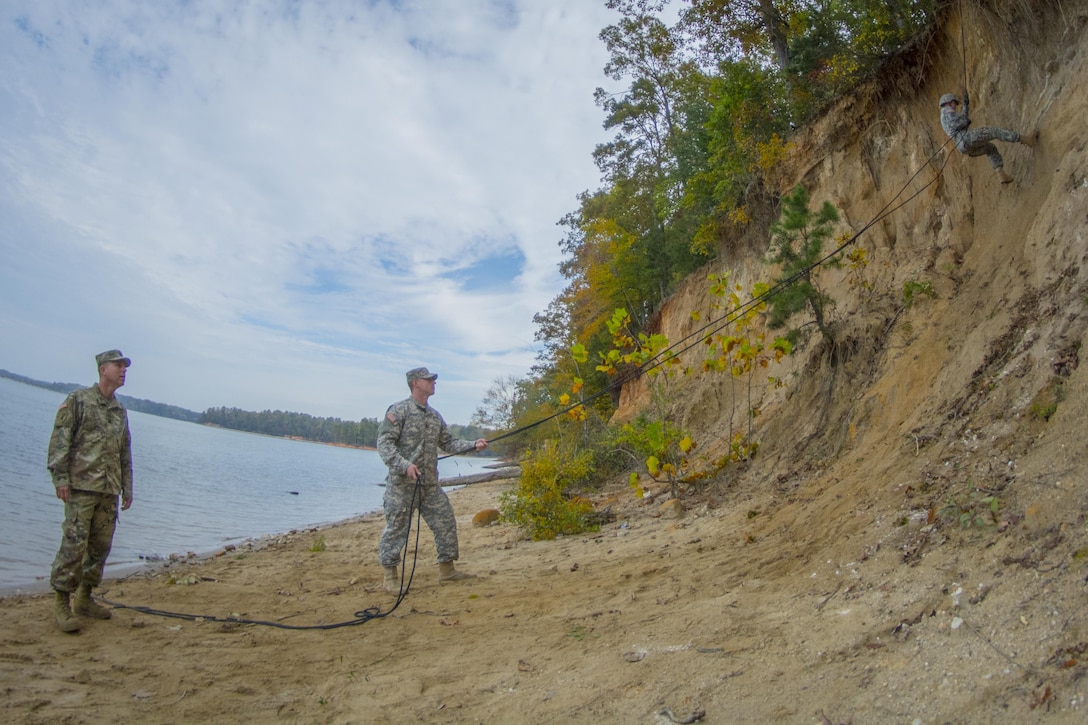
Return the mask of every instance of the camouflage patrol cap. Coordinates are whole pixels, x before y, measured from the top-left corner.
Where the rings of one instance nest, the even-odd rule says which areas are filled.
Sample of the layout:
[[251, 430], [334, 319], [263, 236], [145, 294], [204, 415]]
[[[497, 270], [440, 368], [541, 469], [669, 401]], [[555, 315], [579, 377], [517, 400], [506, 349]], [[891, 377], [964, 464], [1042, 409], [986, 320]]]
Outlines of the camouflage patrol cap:
[[408, 371], [406, 374], [407, 381], [409, 385], [415, 380], [422, 379], [436, 380], [438, 376], [436, 373], [432, 373], [425, 367], [420, 367]]
[[96, 355], [96, 362], [99, 367], [110, 362], [117, 361], [122, 361], [127, 369], [131, 364], [131, 360], [127, 357], [124, 356], [120, 350], [109, 350]]
[[939, 108], [943, 108], [947, 104], [953, 102], [959, 103], [959, 98], [954, 94], [948, 93], [941, 96], [939, 100]]

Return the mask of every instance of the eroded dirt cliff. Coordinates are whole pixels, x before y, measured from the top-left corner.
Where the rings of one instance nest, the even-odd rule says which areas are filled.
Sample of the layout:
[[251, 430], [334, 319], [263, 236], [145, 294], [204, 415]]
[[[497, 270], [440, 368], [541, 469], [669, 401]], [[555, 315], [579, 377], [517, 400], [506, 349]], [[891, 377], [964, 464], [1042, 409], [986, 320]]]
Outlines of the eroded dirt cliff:
[[[753, 555], [736, 575], [774, 590], [786, 613], [798, 593], [822, 580], [833, 607], [865, 615], [872, 628], [838, 656], [869, 661], [858, 685], [907, 686], [917, 699], [938, 698], [934, 721], [982, 722], [1018, 707], [1024, 716], [1083, 706], [1088, 668], [1088, 491], [1085, 449], [1086, 381], [1079, 359], [1088, 319], [1088, 185], [1085, 3], [995, 1], [952, 7], [941, 29], [793, 139], [790, 159], [772, 178], [780, 194], [802, 183], [816, 204], [828, 200], [842, 212], [842, 228], [868, 256], [863, 272], [823, 270], [820, 283], [836, 299], [834, 345], [813, 335], [806, 346], [769, 373], [784, 378], [786, 388], [756, 387], [754, 437], [762, 448], [748, 467], [728, 469], [707, 489], [713, 506], [749, 508], [749, 518], [738, 523]], [[749, 385], [725, 375], [692, 374], [672, 381], [673, 413], [712, 457], [723, 452], [731, 430], [744, 423]], [[964, 59], [974, 124], [1040, 133], [1036, 147], [998, 143], [1015, 183], [1002, 185], [984, 157], [968, 158], [950, 148], [939, 124], [937, 98], [964, 89]], [[658, 323], [670, 340], [682, 340], [720, 316], [703, 275], [695, 275], [668, 304]], [[706, 273], [727, 273], [746, 290], [772, 272], [759, 258], [767, 239], [765, 228], [750, 230], [744, 250], [707, 268]], [[621, 419], [647, 405], [646, 380], [624, 391]], [[869, 693], [859, 721], [900, 721], [905, 711], [880, 712]], [[698, 345], [683, 357], [696, 370], [706, 352]], [[854, 697], [843, 692], [845, 713]]]

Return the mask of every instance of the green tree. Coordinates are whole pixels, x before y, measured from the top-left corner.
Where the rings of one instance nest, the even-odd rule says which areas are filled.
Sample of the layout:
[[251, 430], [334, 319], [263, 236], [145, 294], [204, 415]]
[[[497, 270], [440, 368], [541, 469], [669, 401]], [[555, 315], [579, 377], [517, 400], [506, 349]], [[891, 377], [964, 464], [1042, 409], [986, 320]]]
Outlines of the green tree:
[[706, 95], [706, 79], [684, 55], [672, 30], [648, 13], [661, 4], [644, 2], [614, 2], [609, 5], [625, 13], [618, 23], [602, 30], [601, 36], [611, 56], [605, 70], [610, 78], [626, 84], [618, 94], [596, 89], [596, 100], [605, 113], [605, 127], [617, 132], [613, 140], [596, 148], [593, 155], [608, 187], [579, 195], [580, 208], [562, 218], [566, 234], [560, 245], [565, 257], [559, 269], [570, 283], [545, 311], [536, 316], [537, 338], [545, 343], [541, 364], [557, 366], [598, 390], [609, 382], [592, 369], [585, 377], [574, 370], [568, 352], [573, 345], [582, 345], [593, 359], [611, 345], [606, 325], [613, 308], [628, 308], [637, 326], [645, 322], [677, 282], [703, 262], [702, 250], [693, 251], [690, 240], [713, 204], [684, 202], [685, 184], [707, 165], [705, 122], [711, 110]]
[[483, 399], [471, 418], [471, 424], [495, 431], [507, 431], [514, 429], [515, 419], [515, 412], [519, 400], [523, 393], [522, 387], [525, 381], [512, 373], [507, 375], [496, 377], [485, 393]]
[[801, 185], [784, 198], [780, 218], [771, 228], [771, 245], [768, 262], [781, 265], [780, 273], [772, 288], [781, 287], [769, 297], [770, 314], [767, 325], [772, 329], [782, 329], [793, 315], [806, 308], [811, 312], [817, 327], [826, 339], [834, 341], [828, 318], [828, 311], [833, 302], [829, 295], [822, 291], [817, 282], [819, 269], [823, 263], [838, 265], [837, 257], [824, 258], [823, 244], [831, 238], [833, 225], [838, 221], [838, 212], [830, 202], [825, 202], [816, 213], [809, 209], [809, 194]]
[[784, 73], [790, 65], [790, 16], [802, 3], [796, 0], [691, 0], [690, 6], [681, 15], [683, 28], [699, 42], [701, 51], [705, 56], [717, 59], [744, 57], [754, 57], [771, 62]]
[[709, 82], [706, 94], [709, 111], [704, 125], [707, 161], [685, 185], [685, 204], [704, 210], [691, 242], [693, 249], [699, 252], [716, 250], [723, 240], [736, 235], [732, 230], [743, 226], [749, 218], [745, 208], [746, 197], [757, 184], [758, 175], [774, 168], [785, 148], [783, 138], [788, 136], [790, 112], [784, 100], [785, 95], [780, 76], [753, 61], [742, 60], [722, 64], [719, 73]]
[[807, 119], [835, 95], [878, 67], [880, 63], [919, 34], [934, 17], [938, 0], [691, 0], [689, 7], [682, 12], [678, 32], [683, 33], [705, 67], [735, 62], [753, 63], [777, 76], [785, 94], [782, 99], [790, 110], [790, 119], [797, 124]]
[[710, 110], [706, 100], [707, 79], [687, 55], [676, 32], [639, 7], [629, 7], [620, 21], [600, 33], [611, 58], [603, 70], [611, 80], [629, 83], [621, 93], [610, 93], [599, 87], [594, 96], [605, 113], [604, 127], [618, 131], [613, 140], [595, 148], [594, 159], [611, 188], [602, 195], [604, 216], [584, 207], [583, 221], [591, 223], [605, 218], [613, 220], [617, 231], [628, 236], [625, 246], [627, 255], [638, 260], [642, 275], [629, 274], [626, 279], [633, 283], [638, 299], [611, 300], [632, 310], [645, 299], [651, 307], [664, 298], [678, 281], [703, 261], [691, 250], [689, 230], [698, 226], [685, 220], [686, 209], [682, 204], [685, 182], [707, 164], [704, 124]]

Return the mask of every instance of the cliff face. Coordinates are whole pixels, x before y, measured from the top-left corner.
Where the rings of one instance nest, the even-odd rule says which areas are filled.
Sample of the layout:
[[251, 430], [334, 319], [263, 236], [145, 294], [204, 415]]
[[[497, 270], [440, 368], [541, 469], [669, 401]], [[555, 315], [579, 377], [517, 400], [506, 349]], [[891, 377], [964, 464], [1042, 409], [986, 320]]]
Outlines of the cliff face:
[[[827, 200], [841, 210], [842, 232], [853, 234], [881, 216], [854, 244], [868, 252], [860, 289], [847, 271], [822, 269], [819, 283], [833, 296], [836, 344], [830, 347], [815, 336], [784, 364], [765, 371], [785, 379], [786, 387], [775, 391], [756, 383], [754, 438], [761, 443], [761, 454], [739, 478], [753, 486], [790, 477], [795, 470], [859, 461], [882, 487], [916, 484], [921, 470], [965, 450], [963, 440], [972, 439], [971, 461], [960, 466], [965, 481], [977, 465], [998, 470], [1000, 479], [1046, 476], [1074, 459], [1043, 451], [1059, 431], [1083, 428], [1082, 374], [1076, 364], [1088, 317], [1085, 223], [1088, 219], [1088, 100], [1084, 3], [1024, 3], [999, 0], [955, 7], [937, 32], [794, 139], [790, 160], [776, 172], [779, 194], [800, 183], [810, 191], [813, 207]], [[720, 451], [730, 422], [744, 424], [748, 386], [721, 374], [697, 373], [674, 381], [675, 414], [707, 450]], [[962, 156], [949, 145], [939, 123], [937, 100], [944, 92], [963, 92], [964, 48], [974, 127], [993, 126], [1041, 134], [1036, 147], [996, 142], [1015, 181], [1003, 186], [985, 158]], [[704, 272], [691, 277], [661, 312], [659, 327], [672, 341], [680, 340], [723, 313], [713, 308]], [[766, 249], [766, 229], [752, 229], [753, 254], [714, 263], [706, 273], [728, 272], [746, 290], [772, 273], [757, 257]], [[625, 418], [646, 404], [645, 380], [625, 388], [618, 417]], [[1047, 423], [1037, 414], [1054, 395], [1063, 396]], [[706, 352], [698, 344], [683, 357], [696, 370]], [[933, 289], [905, 303], [904, 285]]]
[[[1065, 674], [1053, 664], [1065, 647], [1088, 652], [1088, 615], [1083, 604], [1088, 546], [1088, 366], [1079, 366], [1088, 318], [1088, 2], [981, 1], [952, 4], [939, 30], [792, 140], [792, 155], [773, 181], [779, 194], [802, 183], [817, 206], [827, 199], [841, 211], [844, 233], [853, 234], [892, 208], [855, 242], [869, 254], [860, 290], [846, 271], [823, 270], [819, 281], [836, 301], [834, 347], [813, 335], [803, 349], [765, 372], [785, 379], [784, 389], [756, 385], [754, 435], [761, 447], [751, 464], [729, 467], [702, 493], [733, 522], [724, 537], [745, 535], [751, 554], [729, 561], [735, 581], [755, 580], [776, 590], [775, 602], [800, 596], [824, 563], [855, 568], [850, 605], [879, 624], [871, 631], [889, 640], [904, 622], [939, 639], [957, 618], [966, 619], [978, 634], [1034, 681], [1021, 683], [1022, 707], [1042, 681], [1085, 703], [1080, 658], [1064, 658]], [[745, 421], [747, 386], [724, 375], [695, 374], [673, 380], [673, 413], [705, 453], [722, 454], [729, 431]], [[936, 101], [945, 92], [963, 92], [965, 48], [973, 125], [1041, 132], [1035, 148], [997, 142], [1014, 183], [1002, 186], [985, 157], [967, 158], [945, 144]], [[720, 315], [707, 291], [706, 273], [688, 279], [659, 316], [660, 330], [675, 342]], [[745, 290], [772, 275], [758, 257], [766, 248], [766, 228], [751, 230], [753, 254], [712, 264], [707, 273], [728, 272]], [[977, 721], [971, 708], [988, 698], [1017, 698], [1008, 689], [983, 686], [942, 712]], [[625, 388], [617, 418], [627, 418], [646, 405], [645, 379]], [[944, 642], [954, 657], [921, 646], [919, 652], [955, 672], [955, 657], [975, 657], [972, 645]], [[995, 594], [971, 609], [948, 591], [991, 591]], [[705, 349], [697, 344], [683, 361], [698, 370]], [[905, 305], [904, 285], [932, 287]], [[1036, 620], [1019, 613], [1037, 605]], [[920, 688], [933, 685], [915, 673]]]

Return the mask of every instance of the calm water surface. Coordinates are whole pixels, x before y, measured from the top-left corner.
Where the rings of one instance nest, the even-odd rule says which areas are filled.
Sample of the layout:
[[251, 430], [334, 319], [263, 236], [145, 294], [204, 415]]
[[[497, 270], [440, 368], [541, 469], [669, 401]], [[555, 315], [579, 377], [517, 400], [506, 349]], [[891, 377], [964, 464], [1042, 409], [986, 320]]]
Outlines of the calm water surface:
[[[207, 553], [229, 543], [304, 527], [340, 521], [381, 508], [385, 469], [376, 452], [334, 447], [219, 429], [129, 411], [133, 439], [134, 504], [121, 514], [105, 576], [145, 560], [140, 557], [159, 557], [190, 552]], [[0, 588], [42, 588], [59, 544], [63, 505], [56, 497], [45, 462], [55, 411], [65, 396], [0, 377], [0, 506], [6, 517], [0, 529]], [[479, 471], [490, 459], [457, 456], [440, 462], [440, 475], [450, 477]], [[360, 416], [381, 414], [362, 410]]]

